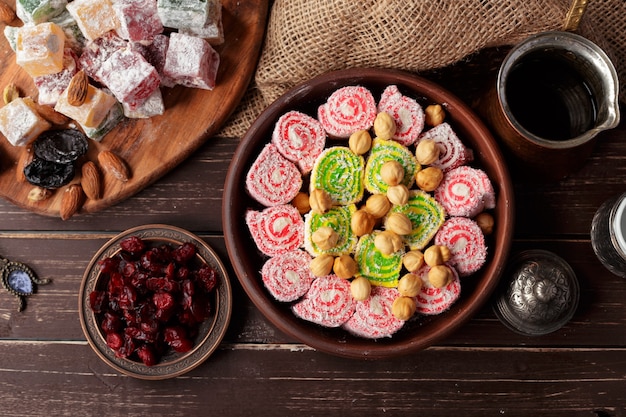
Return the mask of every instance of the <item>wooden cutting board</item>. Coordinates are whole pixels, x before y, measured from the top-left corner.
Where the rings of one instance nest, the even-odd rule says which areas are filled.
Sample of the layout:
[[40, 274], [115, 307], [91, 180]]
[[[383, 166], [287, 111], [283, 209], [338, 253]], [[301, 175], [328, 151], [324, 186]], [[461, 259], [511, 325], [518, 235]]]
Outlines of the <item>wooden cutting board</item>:
[[[182, 162], [208, 139], [218, 131], [240, 101], [253, 75], [259, 56], [265, 30], [268, 11], [268, 0], [222, 0], [225, 42], [216, 48], [221, 60], [215, 89], [211, 91], [187, 88], [181, 86], [163, 89], [163, 97], [166, 110], [163, 115], [147, 119], [126, 120], [119, 125], [100, 142], [90, 141], [88, 153], [78, 161], [77, 167], [86, 160], [96, 161], [99, 150], [108, 150], [120, 155], [127, 163], [133, 175], [125, 184], [109, 176], [104, 176], [103, 197], [98, 200], [85, 200], [81, 213], [95, 212], [109, 207], [137, 193]], [[23, 149], [12, 145], [0, 133], [0, 195], [18, 206], [43, 215], [58, 216], [62, 197], [66, 187], [58, 188], [49, 199], [35, 203], [28, 200], [27, 196], [32, 186], [26, 182], [17, 182], [15, 173], [18, 158]], [[9, 83], [14, 82], [24, 95], [36, 97], [37, 91], [31, 79], [15, 62], [15, 56], [4, 35], [0, 34], [0, 91]], [[80, 182], [80, 167], [76, 176], [72, 183]], [[22, 25], [17, 18], [11, 25]], [[4, 24], [0, 24], [0, 29], [4, 31]]]

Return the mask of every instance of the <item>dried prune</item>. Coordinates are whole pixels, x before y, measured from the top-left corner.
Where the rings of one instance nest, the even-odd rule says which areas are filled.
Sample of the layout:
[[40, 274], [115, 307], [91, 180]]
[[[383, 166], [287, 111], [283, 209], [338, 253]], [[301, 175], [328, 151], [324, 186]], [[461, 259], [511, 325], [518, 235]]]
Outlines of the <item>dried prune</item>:
[[208, 318], [212, 310], [211, 295], [217, 283], [217, 272], [208, 265], [196, 260], [197, 249], [193, 243], [185, 243], [175, 247], [168, 245], [150, 246], [139, 237], [133, 236], [120, 241], [121, 251], [98, 262], [102, 279], [99, 289], [90, 293], [90, 303], [93, 311], [97, 313], [100, 327], [105, 335], [108, 344], [118, 357], [125, 357], [141, 361], [148, 366], [156, 365], [166, 352], [186, 352], [192, 349], [202, 322]]
[[75, 172], [75, 166], [71, 163], [57, 163], [39, 158], [35, 158], [27, 165], [26, 165], [23, 172], [28, 182], [33, 185], [49, 189], [56, 189], [69, 183], [74, 178]]
[[39, 135], [33, 143], [33, 149], [36, 157], [52, 162], [63, 164], [72, 163], [87, 152], [88, 148], [88, 139], [83, 133], [75, 129], [62, 129], [58, 130], [48, 130]]

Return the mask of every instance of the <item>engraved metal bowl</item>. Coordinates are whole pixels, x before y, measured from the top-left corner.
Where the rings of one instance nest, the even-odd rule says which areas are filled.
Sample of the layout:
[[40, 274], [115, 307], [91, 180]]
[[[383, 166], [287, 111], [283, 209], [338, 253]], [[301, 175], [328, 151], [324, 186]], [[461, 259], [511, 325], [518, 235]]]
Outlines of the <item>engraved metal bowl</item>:
[[[188, 231], [171, 226], [158, 224], [135, 227], [121, 233], [110, 240], [98, 250], [90, 262], [84, 273], [79, 293], [79, 311], [81, 327], [89, 344], [102, 360], [117, 371], [138, 379], [157, 380], [176, 377], [192, 370], [205, 361], [218, 347], [227, 329], [231, 317], [232, 303], [231, 285], [225, 268], [218, 256], [211, 247], [198, 237]], [[147, 366], [139, 361], [117, 357], [112, 349], [107, 346], [104, 334], [100, 330], [98, 318], [90, 308], [89, 294], [98, 287], [100, 278], [99, 261], [112, 256], [120, 250], [119, 242], [130, 236], [137, 236], [151, 244], [159, 244], [164, 243], [176, 246], [184, 242], [191, 242], [197, 246], [197, 255], [201, 261], [212, 267], [218, 275], [218, 283], [213, 295], [211, 316], [201, 325], [193, 348], [187, 353], [171, 353], [165, 356], [155, 366]]]

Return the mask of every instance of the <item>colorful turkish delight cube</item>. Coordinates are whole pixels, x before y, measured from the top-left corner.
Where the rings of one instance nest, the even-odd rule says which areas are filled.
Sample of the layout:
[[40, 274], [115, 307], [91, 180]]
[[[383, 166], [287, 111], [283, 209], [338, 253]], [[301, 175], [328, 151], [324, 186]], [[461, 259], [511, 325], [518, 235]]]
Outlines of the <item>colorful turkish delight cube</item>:
[[17, 98], [0, 108], [0, 131], [12, 145], [17, 146], [25, 145], [32, 141], [40, 134], [52, 126], [42, 117], [38, 113], [34, 102], [29, 97], [24, 98]]
[[208, 13], [207, 20], [202, 27], [198, 27], [181, 28], [179, 32], [203, 38], [213, 45], [221, 45], [224, 41], [224, 35], [222, 19], [222, 5], [220, 0], [208, 0]]
[[17, 34], [16, 47], [16, 62], [27, 72], [33, 77], [60, 72], [63, 68], [64, 43], [65, 35], [61, 28], [55, 24], [50, 22], [46, 22], [35, 25], [28, 25], [21, 27]]
[[76, 21], [86, 39], [93, 40], [101, 36], [109, 31], [114, 30], [118, 27], [118, 22], [112, 4], [109, 0], [75, 0], [67, 5], [67, 9], [72, 16]]
[[117, 0], [113, 5], [119, 24], [117, 32], [122, 38], [132, 41], [152, 40], [155, 36], [163, 31], [163, 26], [157, 11], [157, 7], [156, 0]]
[[155, 68], [150, 64], [146, 60], [141, 54], [129, 48], [116, 51], [104, 62], [98, 74], [103, 83], [119, 101], [133, 109], [141, 105], [160, 85], [160, 78]]
[[95, 141], [101, 141], [103, 137], [116, 127], [124, 118], [124, 114], [122, 106], [118, 101], [111, 108], [102, 122], [96, 127], [88, 127], [79, 123], [86, 136]]
[[88, 42], [84, 49], [82, 54], [79, 59], [79, 64], [82, 69], [84, 69], [88, 76], [96, 81], [101, 82], [98, 72], [106, 60], [116, 51], [127, 47], [128, 43], [112, 31], [111, 31], [98, 38], [91, 42]]
[[89, 84], [86, 98], [82, 105], [76, 106], [69, 104], [68, 99], [68, 92], [67, 88], [59, 98], [55, 106], [56, 111], [67, 116], [83, 126], [93, 128], [98, 127], [106, 117], [110, 110], [117, 102], [113, 96]]
[[124, 111], [124, 115], [129, 118], [148, 118], [159, 115], [162, 115], [164, 111], [164, 104], [161, 91], [158, 88], [153, 94], [138, 107], [132, 108], [126, 103], [122, 103]]
[[170, 36], [169, 47], [167, 51], [164, 74], [173, 79], [176, 83], [184, 86], [211, 90], [215, 87], [218, 68], [220, 60], [219, 54], [215, 51], [207, 41], [201, 38], [174, 32]]
[[53, 74], [45, 75], [33, 78], [34, 83], [38, 90], [38, 97], [37, 101], [41, 104], [44, 104], [54, 106], [60, 96], [68, 86], [72, 78], [78, 71], [78, 58], [74, 52], [67, 47], [64, 52], [63, 68], [60, 72]]
[[164, 26], [171, 28], [200, 28], [204, 26], [207, 21], [208, 13], [208, 4], [207, 0], [158, 0], [157, 3], [159, 15]]
[[48, 21], [53, 17], [57, 16], [63, 12], [67, 4], [67, 0], [16, 0], [16, 14], [25, 24], [32, 23], [38, 24]]
[[141, 54], [149, 63], [155, 67], [161, 79], [161, 85], [167, 87], [173, 87], [176, 83], [164, 74], [163, 70], [165, 65], [167, 50], [169, 46], [169, 37], [162, 34], [158, 34], [154, 37], [153, 41], [148, 44], [140, 43], [137, 42], [132, 44], [132, 48]]
[[16, 51], [17, 38], [20, 27], [6, 25], [3, 32], [7, 40], [9, 45], [14, 52]]
[[70, 48], [79, 55], [81, 54], [83, 48], [87, 41], [80, 29], [76, 21], [68, 11], [64, 10], [60, 15], [50, 18], [49, 21], [56, 24], [64, 31], [65, 37], [65, 46]]

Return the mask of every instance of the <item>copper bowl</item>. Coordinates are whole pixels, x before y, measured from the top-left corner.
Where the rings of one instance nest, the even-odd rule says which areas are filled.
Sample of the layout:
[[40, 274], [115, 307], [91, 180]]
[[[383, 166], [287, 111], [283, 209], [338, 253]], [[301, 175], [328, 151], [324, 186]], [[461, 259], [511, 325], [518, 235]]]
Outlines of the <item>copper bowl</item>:
[[[84, 274], [79, 293], [79, 311], [81, 327], [89, 344], [100, 358], [114, 369], [126, 375], [140, 379], [151, 380], [159, 380], [176, 377], [192, 370], [205, 361], [217, 348], [226, 332], [231, 317], [232, 305], [231, 285], [226, 271], [221, 261], [213, 249], [197, 236], [185, 230], [167, 225], [156, 224], [131, 228], [115, 236], [99, 249], [90, 262]], [[101, 274], [98, 262], [115, 254], [120, 251], [120, 241], [130, 236], [138, 236], [152, 246], [163, 244], [177, 246], [185, 242], [190, 242], [196, 245], [198, 262], [206, 263], [214, 269], [218, 276], [218, 281], [211, 300], [211, 314], [200, 326], [193, 348], [185, 353], [170, 353], [162, 357], [157, 365], [147, 366], [137, 360], [117, 357], [114, 351], [107, 345], [105, 337], [100, 328], [98, 317], [90, 308], [89, 294], [99, 287]]]
[[[469, 320], [487, 301], [496, 287], [504, 269], [512, 240], [514, 221], [513, 188], [504, 159], [491, 133], [469, 107], [443, 88], [423, 78], [402, 71], [375, 69], [349, 69], [324, 74], [291, 89], [268, 107], [255, 121], [242, 139], [234, 155], [226, 177], [223, 204], [223, 222], [227, 249], [236, 274], [242, 286], [253, 302], [270, 322], [283, 332], [317, 350], [343, 357], [370, 359], [393, 357], [421, 350], [443, 340]], [[447, 311], [437, 316], [413, 318], [391, 338], [372, 340], [355, 337], [343, 330], [326, 328], [301, 320], [292, 314], [289, 304], [276, 301], [265, 289], [259, 273], [266, 258], [257, 249], [244, 221], [245, 212], [251, 208], [259, 210], [263, 208], [245, 192], [245, 177], [251, 165], [262, 148], [270, 139], [274, 124], [280, 116], [290, 110], [297, 110], [316, 116], [317, 107], [325, 101], [331, 93], [343, 86], [360, 85], [369, 88], [377, 100], [385, 87], [396, 84], [402, 92], [422, 102], [444, 104], [448, 121], [466, 145], [473, 149], [475, 160], [473, 164], [485, 170], [493, 182], [497, 195], [496, 207], [493, 212], [496, 226], [493, 234], [489, 237], [489, 258], [481, 270], [472, 276], [464, 278], [461, 298]]]

